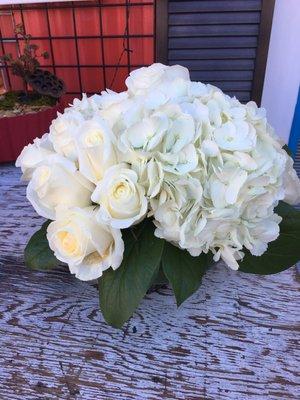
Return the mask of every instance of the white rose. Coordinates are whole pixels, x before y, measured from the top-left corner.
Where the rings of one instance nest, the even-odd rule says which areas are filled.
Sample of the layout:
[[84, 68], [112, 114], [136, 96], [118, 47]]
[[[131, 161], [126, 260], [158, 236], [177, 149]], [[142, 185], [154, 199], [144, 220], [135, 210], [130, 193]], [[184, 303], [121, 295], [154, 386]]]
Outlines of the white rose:
[[106, 171], [102, 180], [97, 185], [95, 190], [92, 195], [92, 200], [101, 206], [98, 215], [98, 219], [110, 225], [115, 228], [126, 228], [135, 223], [138, 223], [145, 215], [147, 211], [147, 200], [145, 196], [145, 190], [143, 186], [138, 183], [138, 176], [136, 172], [128, 168], [127, 164], [119, 164], [110, 168]]
[[117, 159], [113, 142], [115, 141], [113, 132], [105, 121], [99, 117], [95, 116], [94, 118], [85, 122], [81, 125], [77, 140], [77, 149], [79, 166], [79, 170], [82, 174], [84, 176], [92, 182], [96, 184], [100, 180], [101, 180], [105, 172], [108, 168], [116, 163]]
[[57, 153], [63, 155], [73, 161], [77, 161], [77, 156], [76, 139], [77, 133], [81, 125], [84, 121], [83, 116], [78, 112], [69, 110], [63, 114], [58, 113], [58, 117], [52, 121], [50, 128], [49, 138], [52, 143], [54, 148]]
[[38, 164], [42, 161], [48, 156], [55, 153], [54, 152], [52, 144], [49, 140], [49, 134], [44, 134], [40, 139], [38, 138], [34, 139], [33, 144], [30, 144], [24, 147], [22, 151], [18, 157], [16, 161], [16, 167], [20, 167], [23, 173], [23, 179], [28, 180], [30, 179], [34, 170]]
[[78, 208], [70, 209], [62, 209], [58, 211], [56, 220], [50, 223], [47, 229], [47, 237], [50, 247], [58, 259], [68, 264], [71, 273], [75, 274], [77, 278], [84, 281], [96, 279], [102, 276], [103, 272], [110, 267], [117, 269], [120, 265], [122, 261], [124, 249], [124, 245], [120, 230], [113, 229], [96, 221], [95, 215], [96, 211], [94, 207], [89, 207], [82, 209]]
[[27, 187], [27, 197], [38, 214], [49, 219], [55, 219], [56, 210], [58, 206], [75, 207], [85, 207], [91, 205], [91, 196], [94, 186], [81, 175], [77, 170], [73, 162], [59, 155], [56, 154], [43, 160], [34, 171], [31, 179]]

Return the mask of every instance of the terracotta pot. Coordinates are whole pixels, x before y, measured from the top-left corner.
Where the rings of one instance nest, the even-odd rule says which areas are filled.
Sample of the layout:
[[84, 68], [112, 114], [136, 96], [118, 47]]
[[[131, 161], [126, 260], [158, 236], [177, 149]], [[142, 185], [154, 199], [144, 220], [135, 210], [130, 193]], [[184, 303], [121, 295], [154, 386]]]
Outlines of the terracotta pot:
[[41, 137], [46, 131], [47, 133], [52, 120], [56, 117], [58, 111], [62, 111], [63, 105], [60, 103], [54, 106], [38, 112], [9, 117], [0, 117], [0, 163], [6, 162], [15, 161], [18, 156], [24, 147], [33, 141], [34, 138]]

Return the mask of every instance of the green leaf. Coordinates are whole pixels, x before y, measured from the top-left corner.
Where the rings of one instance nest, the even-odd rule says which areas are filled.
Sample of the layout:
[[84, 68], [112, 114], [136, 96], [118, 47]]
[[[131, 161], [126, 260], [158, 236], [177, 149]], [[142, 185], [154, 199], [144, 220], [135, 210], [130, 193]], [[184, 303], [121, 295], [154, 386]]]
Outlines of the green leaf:
[[164, 273], [161, 263], [160, 262], [160, 266], [155, 275], [154, 275], [150, 286], [160, 285], [164, 285], [168, 284], [168, 280]]
[[283, 218], [282, 222], [280, 224], [280, 236], [274, 241], [269, 243], [267, 251], [261, 256], [253, 256], [247, 251], [243, 260], [240, 264], [239, 270], [246, 273], [258, 274], [263, 275], [276, 274], [289, 268], [300, 260], [300, 212], [296, 210], [291, 206], [281, 201], [275, 211], [275, 212]]
[[187, 251], [180, 249], [166, 242], [165, 245], [162, 260], [163, 270], [173, 289], [176, 298], [177, 306], [181, 304], [198, 289], [201, 283], [203, 275], [204, 275], [207, 269], [212, 264], [212, 256], [210, 253], [206, 254], [201, 254], [200, 256], [196, 257], [191, 256]]
[[121, 266], [116, 270], [108, 269], [98, 281], [99, 285], [100, 306], [104, 317], [108, 324], [116, 328], [121, 328], [124, 323], [130, 318], [149, 288], [153, 278], [156, 274], [159, 267], [164, 245], [164, 241], [154, 236], [154, 226], [151, 220], [147, 220], [135, 229], [127, 229], [122, 232], [125, 246], [125, 250], [123, 260]]
[[52, 250], [50, 249], [46, 235], [47, 227], [51, 221], [46, 221], [38, 231], [33, 234], [28, 243], [25, 249], [24, 253], [25, 263], [29, 268], [37, 270], [48, 270], [53, 268], [59, 264], [59, 262], [56, 258]]

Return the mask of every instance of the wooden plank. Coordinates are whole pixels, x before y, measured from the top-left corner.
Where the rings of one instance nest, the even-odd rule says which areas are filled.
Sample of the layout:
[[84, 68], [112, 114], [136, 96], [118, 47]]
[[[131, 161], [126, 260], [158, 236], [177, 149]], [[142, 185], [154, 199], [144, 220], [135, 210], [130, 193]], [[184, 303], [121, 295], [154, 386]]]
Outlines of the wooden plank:
[[180, 26], [175, 25], [169, 27], [169, 37], [181, 37], [216, 36], [254, 36], [258, 35], [259, 31], [259, 24], [234, 24], [230, 25], [208, 25]]
[[31, 234], [42, 221], [34, 212], [25, 198], [25, 184], [19, 182], [20, 172], [10, 165], [1, 165], [0, 170], [0, 314], [0, 398], [12, 400], [27, 399], [67, 400], [164, 399], [180, 400], [217, 399], [228, 400], [237, 399], [250, 400], [255, 399], [284, 400], [300, 398], [300, 388], [296, 373], [300, 361], [299, 344], [297, 340], [299, 301], [296, 268], [276, 275], [264, 277], [251, 276], [233, 271], [220, 264], [209, 270], [199, 291], [177, 310], [171, 290], [167, 287], [156, 290], [146, 296], [138, 310], [122, 330], [115, 330], [106, 324], [98, 309], [97, 289], [89, 284], [75, 279], [63, 266], [47, 273], [27, 270], [23, 265], [22, 253], [25, 244]]
[[229, 12], [223, 13], [196, 13], [174, 14], [169, 14], [169, 25], [195, 25], [202, 24], [206, 25], [211, 24], [240, 24], [244, 23], [248, 24], [251, 23], [256, 24], [260, 22], [260, 12]]
[[0, 166], [0, 301], [0, 398], [12, 400], [27, 399], [67, 400], [164, 399], [225, 399], [255, 399], [285, 400], [299, 398], [300, 390], [296, 372], [300, 361], [297, 341], [299, 298], [296, 268], [273, 276], [259, 277], [233, 272], [220, 263], [209, 271], [200, 290], [177, 310], [171, 290], [167, 287], [159, 289], [147, 295], [138, 310], [121, 331], [107, 326], [98, 309], [97, 289], [87, 283], [77, 280], [61, 267], [48, 273], [30, 271], [24, 268], [22, 257], [23, 248], [30, 235], [43, 220], [34, 213], [25, 198], [25, 185], [19, 181], [20, 172], [11, 165]]
[[238, 40], [234, 37], [219, 37], [201, 37], [193, 38], [195, 37], [175, 38], [169, 38], [169, 49], [190, 49], [188, 48], [197, 49], [206, 48], [210, 49], [219, 48], [230, 48], [228, 49], [237, 48], [257, 48], [257, 39], [255, 36], [251, 36], [239, 37]]
[[257, 11], [261, 10], [261, 0], [214, 0], [186, 1], [171, 1], [169, 3], [169, 13], [204, 12], [227, 12], [228, 10], [233, 11]]
[[[231, 92], [240, 93], [238, 97], [242, 101], [248, 101], [251, 97], [260, 103], [265, 71], [274, 4], [274, 0], [220, 0], [176, 1], [169, 0], [169, 62], [173, 64], [177, 63], [185, 65], [191, 69], [193, 79], [201, 80], [205, 82], [213, 80], [220, 81], [231, 81], [231, 75], [226, 75], [222, 71], [247, 71], [244, 77], [242, 72], [241, 81], [246, 80], [253, 81], [251, 86], [241, 83], [239, 88], [238, 81], [229, 88], [228, 83], [221, 83], [221, 87], [226, 91], [231, 90]], [[243, 66], [247, 59], [251, 64], [251, 68], [247, 65]], [[230, 70], [230, 61], [236, 62]], [[253, 71], [255, 59], [255, 75], [248, 71]], [[213, 72], [212, 77], [208, 73], [209, 69]]]
[[250, 81], [234, 81], [230, 82], [216, 81], [211, 81], [212, 84], [218, 87], [224, 91], [236, 91], [234, 92], [243, 91], [250, 91], [252, 87], [252, 82]]
[[[236, 278], [236, 274], [222, 267], [208, 274], [200, 291], [176, 312], [173, 296], [168, 288], [159, 290], [148, 295], [142, 303], [139, 310], [122, 331], [116, 331], [105, 324], [97, 308], [97, 290], [85, 283], [81, 283], [60, 271], [49, 274], [27, 272], [21, 265], [11, 264], [1, 270], [0, 319], [1, 342], [0, 355], [2, 361], [0, 379], [0, 394], [4, 399], [37, 398], [44, 396], [48, 399], [97, 399], [235, 399], [295, 399], [300, 392], [295, 372], [299, 358], [295, 352], [295, 339], [298, 295], [293, 274], [283, 272], [279, 280], [269, 277], [259, 282], [253, 278], [241, 280]], [[266, 292], [272, 297], [260, 296]], [[270, 302], [276, 306], [270, 309]]]
[[247, 81], [252, 81], [253, 75], [253, 71], [205, 71], [201, 70], [199, 71], [193, 71], [192, 73], [193, 79], [197, 80], [206, 81], [214, 81], [218, 80], [219, 81], [221, 80], [225, 82], [226, 81], [240, 81], [238, 82]]
[[[241, 91], [251, 91], [252, 86], [252, 82], [250, 81], [226, 81], [212, 80], [208, 80], [202, 79], [201, 81], [204, 83], [210, 83], [224, 91], [236, 91], [234, 92]], [[199, 74], [195, 71], [194, 70], [191, 74], [191, 79], [197, 81], [199, 76], [202, 76]]]
[[238, 49], [233, 49], [176, 49], [169, 51], [169, 60], [196, 60], [200, 59], [201, 60], [205, 59], [212, 60], [218, 60], [223, 59], [227, 60], [230, 59], [255, 59], [256, 55], [256, 50], [252, 48], [250, 49], [245, 48], [241, 49]]
[[238, 92], [230, 90], [226, 90], [225, 93], [232, 97], [236, 97], [237, 99], [243, 103], [246, 103], [250, 101], [251, 99], [251, 92], [249, 91], [238, 91]]
[[183, 65], [190, 70], [217, 71], [233, 71], [237, 70], [242, 71], [253, 71], [254, 67], [254, 60], [248, 59], [242, 60], [244, 59], [238, 59], [236, 60], [174, 60], [170, 61], [170, 65], [178, 64]]

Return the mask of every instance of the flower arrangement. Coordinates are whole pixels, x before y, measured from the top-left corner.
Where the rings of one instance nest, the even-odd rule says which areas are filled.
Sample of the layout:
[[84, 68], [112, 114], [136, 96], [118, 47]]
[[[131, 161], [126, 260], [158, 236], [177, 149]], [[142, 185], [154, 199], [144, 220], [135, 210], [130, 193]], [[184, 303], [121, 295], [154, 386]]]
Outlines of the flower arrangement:
[[116, 93], [110, 90], [104, 91], [99, 95], [78, 99], [52, 122], [49, 132], [22, 151], [16, 163], [22, 169], [23, 179], [28, 180], [27, 197], [38, 214], [48, 219], [41, 229], [32, 236], [25, 250], [25, 261], [28, 266], [38, 269], [49, 269], [61, 262], [68, 264], [71, 274], [84, 281], [98, 279], [101, 310], [107, 322], [115, 327], [121, 327], [130, 316], [159, 274], [163, 273], [173, 288], [178, 305], [199, 288], [205, 270], [221, 259], [232, 269], [245, 273], [264, 274], [277, 273], [295, 264], [300, 258], [300, 213], [290, 205], [300, 202], [300, 184], [293, 166], [293, 162], [267, 122], [264, 108], [258, 108], [254, 102], [243, 104], [211, 85], [191, 81], [188, 70], [184, 67], [154, 64], [131, 72], [126, 81], [127, 91]]

